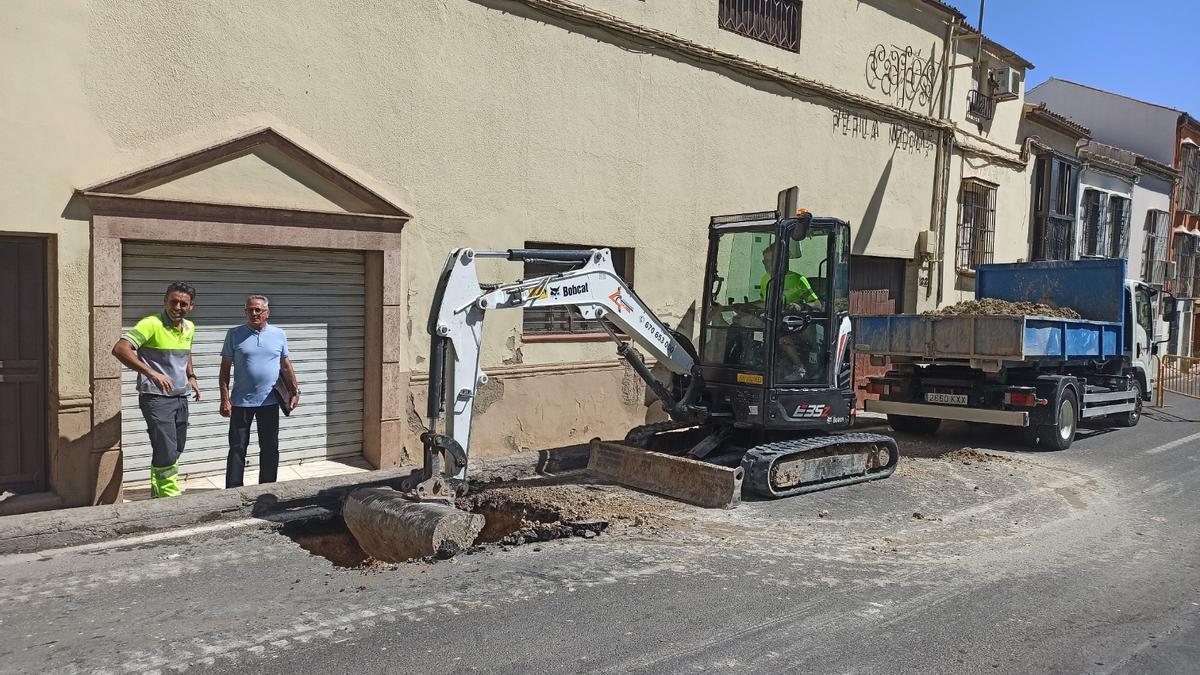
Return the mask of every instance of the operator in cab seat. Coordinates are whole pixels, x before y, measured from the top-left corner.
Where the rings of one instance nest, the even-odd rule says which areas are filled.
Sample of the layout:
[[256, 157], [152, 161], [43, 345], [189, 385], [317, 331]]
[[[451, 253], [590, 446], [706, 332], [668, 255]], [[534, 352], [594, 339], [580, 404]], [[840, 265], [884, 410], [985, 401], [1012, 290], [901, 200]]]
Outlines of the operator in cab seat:
[[[805, 307], [815, 310], [820, 310], [822, 306], [819, 298], [813, 289], [808, 279], [803, 275], [793, 271], [787, 271], [784, 276], [782, 293], [785, 306], [785, 314], [797, 314], [803, 312]], [[775, 265], [775, 260], [780, 244], [776, 243], [763, 249], [762, 260], [765, 271], [761, 279], [759, 287], [765, 302], [767, 291]]]
[[[823, 345], [824, 327], [817, 321], [798, 331], [784, 331], [777, 337], [774, 371], [774, 382], [782, 384], [814, 384], [822, 378], [824, 355]], [[789, 269], [785, 274], [782, 285], [783, 303], [782, 312], [783, 316], [803, 314], [823, 310], [823, 305], [807, 276]], [[782, 252], [785, 256], [787, 243], [777, 242], [763, 250], [763, 264], [766, 271], [760, 282], [761, 291], [765, 300], [775, 266], [776, 256]], [[803, 253], [796, 247], [797, 258]]]

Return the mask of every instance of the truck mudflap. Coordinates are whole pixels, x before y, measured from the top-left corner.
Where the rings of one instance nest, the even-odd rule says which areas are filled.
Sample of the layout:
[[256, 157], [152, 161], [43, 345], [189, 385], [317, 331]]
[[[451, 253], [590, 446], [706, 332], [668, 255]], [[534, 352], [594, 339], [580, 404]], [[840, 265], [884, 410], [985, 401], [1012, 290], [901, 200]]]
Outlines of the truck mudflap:
[[1030, 413], [1026, 411], [998, 410], [947, 405], [878, 400], [866, 400], [865, 409], [870, 412], [961, 421], [977, 422], [1019, 427], [1029, 426]]
[[638, 448], [623, 444], [592, 439], [590, 446], [588, 472], [595, 476], [629, 487], [650, 492], [707, 508], [733, 508], [740, 504], [744, 471], [742, 467], [728, 467], [688, 458]]
[[863, 433], [846, 433], [816, 436], [775, 442], [753, 447], [746, 452], [741, 464], [745, 472], [746, 487], [756, 495], [769, 498], [780, 498], [878, 479], [886, 478], [894, 472], [899, 456], [896, 442], [888, 436]]

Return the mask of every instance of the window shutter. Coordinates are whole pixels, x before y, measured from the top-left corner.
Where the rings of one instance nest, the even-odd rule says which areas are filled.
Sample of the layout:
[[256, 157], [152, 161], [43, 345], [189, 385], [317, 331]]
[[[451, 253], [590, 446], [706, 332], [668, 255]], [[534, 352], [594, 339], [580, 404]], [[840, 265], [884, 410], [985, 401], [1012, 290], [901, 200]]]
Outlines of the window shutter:
[[1156, 246], [1154, 256], [1156, 267], [1153, 283], [1163, 284], [1165, 280], [1166, 264], [1168, 256], [1167, 251], [1169, 224], [1169, 214], [1161, 211], [1157, 213], [1157, 229], [1158, 235], [1156, 241]]
[[1119, 217], [1114, 213], [1114, 221], [1119, 229], [1116, 238], [1119, 244], [1116, 248], [1114, 257], [1121, 258], [1128, 258], [1129, 233], [1131, 215], [1130, 202], [1128, 199], [1118, 198], [1115, 204], [1120, 207]]
[[1107, 224], [1104, 193], [1090, 189], [1086, 191], [1084, 220], [1085, 224], [1083, 255], [1103, 255], [1106, 249], [1108, 237], [1106, 236]]

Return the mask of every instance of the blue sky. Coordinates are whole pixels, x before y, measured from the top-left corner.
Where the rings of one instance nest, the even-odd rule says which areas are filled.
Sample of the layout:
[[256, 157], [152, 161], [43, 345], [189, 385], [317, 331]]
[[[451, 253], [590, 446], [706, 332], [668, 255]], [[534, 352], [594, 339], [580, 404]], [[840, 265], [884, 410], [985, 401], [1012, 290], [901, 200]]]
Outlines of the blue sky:
[[[1036, 68], [1027, 75], [1027, 90], [1054, 76], [1189, 112], [1200, 118], [1200, 0], [987, 0], [982, 29], [987, 36], [1034, 63]], [[977, 25], [979, 0], [951, 0], [967, 17], [972, 26]]]

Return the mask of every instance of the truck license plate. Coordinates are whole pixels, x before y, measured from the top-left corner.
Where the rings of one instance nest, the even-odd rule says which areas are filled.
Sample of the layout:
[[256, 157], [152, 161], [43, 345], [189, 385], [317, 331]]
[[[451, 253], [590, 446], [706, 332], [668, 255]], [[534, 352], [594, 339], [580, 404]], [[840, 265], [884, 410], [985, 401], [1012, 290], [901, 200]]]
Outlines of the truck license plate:
[[930, 403], [934, 403], [956, 405], [964, 406], [968, 404], [968, 396], [964, 394], [927, 393], [926, 393], [925, 400]]

